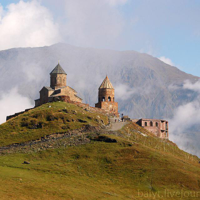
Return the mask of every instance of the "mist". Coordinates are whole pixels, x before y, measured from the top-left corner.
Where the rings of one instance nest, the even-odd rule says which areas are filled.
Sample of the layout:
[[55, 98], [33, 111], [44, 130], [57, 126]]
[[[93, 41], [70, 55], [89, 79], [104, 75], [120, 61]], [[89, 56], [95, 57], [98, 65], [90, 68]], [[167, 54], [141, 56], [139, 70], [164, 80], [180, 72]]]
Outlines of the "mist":
[[200, 135], [199, 129], [200, 121], [200, 81], [198, 81], [194, 83], [192, 83], [188, 80], [186, 80], [183, 86], [183, 89], [186, 89], [194, 91], [198, 93], [197, 97], [192, 101], [186, 104], [182, 105], [181, 105], [176, 109], [175, 109], [173, 118], [169, 119], [170, 133], [170, 140], [171, 140], [177, 144], [180, 148], [184, 150], [200, 157], [200, 145], [199, 147]]
[[16, 87], [7, 92], [8, 93], [1, 92], [2, 95], [0, 97], [0, 124], [5, 122], [6, 120], [6, 116], [8, 116], [20, 111], [22, 111], [28, 108], [32, 108], [33, 106], [30, 99], [26, 97], [19, 94], [18, 89], [17, 87]]

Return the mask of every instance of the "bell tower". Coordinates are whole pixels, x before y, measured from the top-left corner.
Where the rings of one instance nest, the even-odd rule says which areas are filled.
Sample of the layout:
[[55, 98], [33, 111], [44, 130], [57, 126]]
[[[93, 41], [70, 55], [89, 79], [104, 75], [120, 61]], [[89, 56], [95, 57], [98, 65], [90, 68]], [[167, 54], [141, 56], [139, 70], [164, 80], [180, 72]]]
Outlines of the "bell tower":
[[61, 87], [66, 87], [67, 85], [66, 80], [67, 82], [67, 75], [66, 73], [60, 65], [58, 62], [58, 65], [54, 68], [50, 74], [50, 87], [54, 89], [63, 88]]
[[118, 110], [118, 104], [119, 103], [115, 102], [115, 91], [113, 86], [108, 77], [107, 75], [106, 77], [102, 83], [99, 88], [98, 99], [98, 103], [94, 106], [103, 109], [108, 112], [112, 113], [118, 116], [119, 115]]

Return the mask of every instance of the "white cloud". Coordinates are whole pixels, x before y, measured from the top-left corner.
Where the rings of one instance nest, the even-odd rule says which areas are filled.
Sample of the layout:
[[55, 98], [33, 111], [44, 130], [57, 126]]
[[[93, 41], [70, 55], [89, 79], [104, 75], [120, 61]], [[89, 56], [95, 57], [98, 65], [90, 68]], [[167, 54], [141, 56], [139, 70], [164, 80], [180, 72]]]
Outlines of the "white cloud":
[[96, 0], [89, 0], [85, 1], [75, 0], [65, 0], [65, 9], [66, 19], [63, 23], [63, 31], [65, 36], [65, 40], [69, 43], [74, 44], [80, 46], [88, 46], [105, 47], [105, 45], [109, 45], [116, 42], [116, 38], [118, 38], [123, 30], [124, 22], [122, 17], [120, 13], [115, 6], [111, 6], [111, 2], [116, 4], [123, 1], [100, 0], [102, 1]]
[[107, 0], [110, 5], [113, 6], [119, 5], [127, 3], [128, 0]]
[[200, 80], [194, 83], [192, 83], [188, 80], [186, 80], [183, 86], [184, 89], [187, 89], [195, 91], [200, 93]]
[[174, 64], [170, 59], [163, 56], [159, 58], [160, 60], [169, 65], [174, 66]]
[[173, 118], [169, 120], [170, 130], [170, 140], [171, 140], [177, 144], [180, 148], [189, 152], [197, 155], [200, 156], [200, 149], [194, 147], [198, 145], [197, 140], [199, 141], [200, 136], [198, 133], [198, 136], [193, 135], [193, 139], [190, 135], [186, 134], [191, 128], [195, 126], [200, 124], [200, 97], [194, 101], [186, 104], [179, 107], [175, 110]]
[[1, 16], [3, 16], [3, 8], [0, 3], [0, 20], [0, 22], [2, 17]]
[[36, 82], [34, 83], [38, 82], [46, 77], [45, 70], [44, 68], [41, 68], [39, 64], [33, 63], [22, 63], [21, 68], [22, 68], [22, 72], [23, 72], [26, 78], [27, 82], [32, 81]]
[[178, 85], [174, 84], [170, 84], [168, 87], [168, 88], [170, 91], [174, 91], [182, 88]]
[[179, 133], [183, 132], [190, 127], [191, 127], [196, 124], [199, 124], [200, 122], [200, 102], [197, 100], [194, 101], [189, 103], [188, 103], [184, 105], [178, 107], [175, 112], [174, 115], [174, 116], [170, 123], [171, 128], [170, 126], [172, 132], [176, 132]]
[[[200, 124], [200, 95], [195, 99], [195, 100], [184, 105], [179, 106], [174, 112], [173, 118], [169, 119], [170, 133], [170, 139], [177, 144], [180, 148], [189, 152], [197, 155], [200, 156], [200, 149], [194, 146], [198, 145], [197, 141], [199, 140], [200, 136], [199, 134], [198, 134], [192, 138], [191, 135], [186, 134], [187, 132], [196, 126]], [[194, 91], [200, 94], [200, 80], [195, 83], [192, 83], [188, 80], [183, 84], [183, 89], [189, 89]]]
[[16, 47], [34, 47], [48, 45], [61, 41], [61, 37], [58, 30], [59, 28], [57, 24], [53, 22], [53, 18], [47, 8], [41, 6], [37, 0], [33, 0], [28, 2], [21, 1], [16, 4], [11, 4], [6, 8], [8, 9], [3, 11], [2, 7], [0, 7], [0, 39], [1, 37], [0, 49], [6, 49]]
[[17, 112], [19, 112], [25, 110], [25, 109], [33, 107], [33, 106], [28, 98], [20, 95], [18, 92], [17, 88], [14, 88], [7, 93], [5, 93], [1, 96], [0, 97], [0, 114], [1, 112], [0, 119], [0, 124], [6, 121], [6, 116], [14, 114]]
[[124, 5], [128, 0], [88, 0], [84, 1], [76, 0], [60, 0], [59, 4], [52, 0], [35, 0], [23, 1], [21, 0], [19, 3], [11, 4], [4, 10], [0, 6], [0, 38], [4, 38], [0, 45], [0, 50], [16, 47], [35, 47], [49, 45], [59, 42], [64, 42], [79, 46], [97, 47], [104, 48], [110, 48], [110, 46], [115, 46], [117, 41], [123, 32], [125, 24], [125, 20], [123, 18], [123, 13], [119, 12], [118, 5]]
[[118, 99], [125, 100], [130, 98], [132, 94], [136, 93], [138, 90], [136, 88], [132, 89], [127, 85], [121, 84], [119, 86], [118, 84], [115, 88], [115, 93], [116, 99]]

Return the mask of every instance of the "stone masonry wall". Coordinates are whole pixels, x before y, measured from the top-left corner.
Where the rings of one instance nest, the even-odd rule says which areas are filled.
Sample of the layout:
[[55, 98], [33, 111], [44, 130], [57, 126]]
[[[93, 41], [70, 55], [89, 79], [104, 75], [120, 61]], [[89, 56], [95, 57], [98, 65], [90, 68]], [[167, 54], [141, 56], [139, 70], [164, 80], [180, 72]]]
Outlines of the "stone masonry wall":
[[113, 113], [114, 115], [119, 116], [118, 109], [118, 103], [116, 102], [100, 102], [96, 104], [95, 103], [95, 107], [100, 108], [106, 111], [107, 112]]
[[156, 136], [160, 138], [167, 139], [168, 139], [169, 135], [168, 130], [168, 121], [164, 120], [148, 119], [142, 119], [138, 120], [133, 120], [131, 121], [137, 123], [137, 124], [151, 132]]
[[[109, 101], [108, 99], [110, 96], [110, 101], [112, 102], [114, 102], [114, 96], [115, 94], [114, 89], [110, 89], [104, 88], [106, 89], [103, 88], [101, 89], [99, 89], [99, 98], [98, 102], [105, 101]], [[104, 99], [106, 100], [103, 100]]]
[[67, 78], [66, 74], [51, 74], [50, 83], [51, 88], [57, 89], [58, 88], [65, 87], [67, 83], [66, 84]]

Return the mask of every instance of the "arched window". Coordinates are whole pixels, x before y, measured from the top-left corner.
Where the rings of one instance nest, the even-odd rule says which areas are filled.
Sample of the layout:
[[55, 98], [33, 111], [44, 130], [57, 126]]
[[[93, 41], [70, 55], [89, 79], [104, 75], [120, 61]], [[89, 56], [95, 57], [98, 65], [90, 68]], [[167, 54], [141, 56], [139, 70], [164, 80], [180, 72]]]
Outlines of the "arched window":
[[108, 97], [108, 101], [110, 102], [111, 101], [111, 97]]
[[102, 101], [104, 102], [105, 101], [105, 97], [102, 97]]
[[156, 127], [158, 127], [158, 122], [156, 122]]
[[150, 125], [151, 126], [153, 126], [153, 122], [151, 120]]
[[147, 126], [147, 122], [145, 122], [145, 126]]

